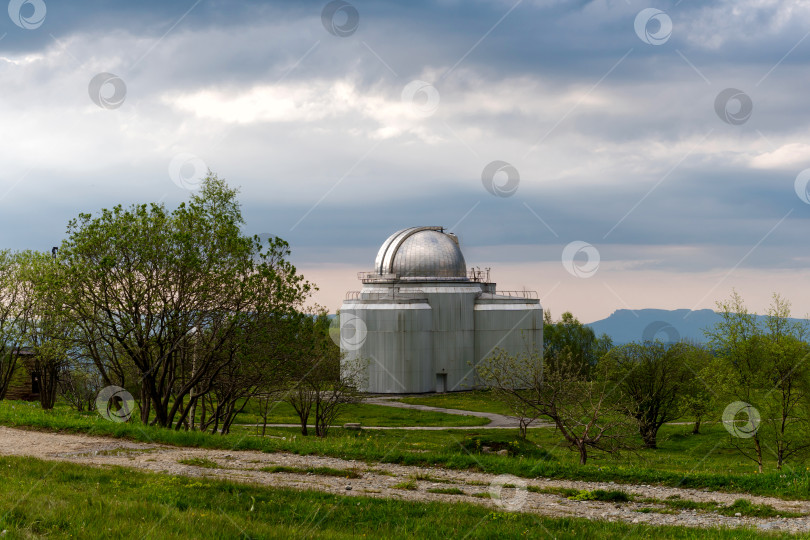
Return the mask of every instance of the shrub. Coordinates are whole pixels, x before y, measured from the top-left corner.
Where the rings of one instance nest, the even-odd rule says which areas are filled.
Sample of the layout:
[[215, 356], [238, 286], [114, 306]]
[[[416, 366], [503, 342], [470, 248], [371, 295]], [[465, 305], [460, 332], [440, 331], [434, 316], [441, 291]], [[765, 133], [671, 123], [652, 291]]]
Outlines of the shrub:
[[[459, 443], [465, 451], [472, 453], [483, 453], [486, 446], [489, 450], [494, 453], [505, 449], [510, 457], [520, 456], [548, 461], [558, 461], [555, 457], [545, 450], [534, 443], [516, 436], [503, 433], [488, 433], [486, 434], [471, 434], [467, 436]], [[457, 451], [457, 447], [454, 443], [450, 451]]]

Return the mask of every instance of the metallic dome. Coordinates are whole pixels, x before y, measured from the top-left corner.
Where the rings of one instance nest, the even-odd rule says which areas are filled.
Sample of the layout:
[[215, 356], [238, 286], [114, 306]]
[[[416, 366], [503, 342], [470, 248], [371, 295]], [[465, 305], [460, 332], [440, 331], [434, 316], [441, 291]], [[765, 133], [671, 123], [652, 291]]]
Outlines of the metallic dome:
[[467, 278], [466, 263], [460, 249], [455, 235], [445, 233], [443, 227], [413, 227], [398, 231], [389, 237], [383, 244], [378, 252], [375, 262], [375, 273], [380, 274], [395, 274], [401, 278], [429, 278], [458, 280]]

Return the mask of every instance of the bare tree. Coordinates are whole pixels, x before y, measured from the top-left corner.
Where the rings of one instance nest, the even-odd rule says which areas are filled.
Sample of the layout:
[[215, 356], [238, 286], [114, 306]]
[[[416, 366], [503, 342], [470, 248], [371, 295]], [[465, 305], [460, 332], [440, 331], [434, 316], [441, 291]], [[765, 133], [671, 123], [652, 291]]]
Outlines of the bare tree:
[[345, 405], [359, 402], [361, 398], [359, 391], [365, 384], [363, 377], [366, 370], [364, 360], [359, 359], [341, 364], [341, 352], [329, 336], [329, 321], [324, 312], [315, 316], [305, 315], [299, 326], [298, 352], [290, 356], [286, 365], [285, 382], [286, 394], [285, 398], [295, 410], [299, 417], [302, 434], [308, 435], [308, 419], [314, 412], [316, 436], [325, 437], [329, 428]]
[[601, 377], [590, 380], [586, 375], [587, 367], [566, 351], [549, 358], [545, 366], [539, 354], [523, 354], [520, 359], [511, 356], [505, 351], [498, 349], [495, 353], [480, 363], [477, 368], [479, 378], [500, 396], [510, 396], [511, 400], [522, 402], [527, 411], [532, 409], [538, 418], [545, 418], [552, 422], [571, 448], [578, 452], [580, 465], [586, 463], [590, 449], [613, 453], [627, 446], [627, 440], [632, 436], [629, 424], [625, 418], [616, 414], [616, 406], [621, 394], [607, 378]]

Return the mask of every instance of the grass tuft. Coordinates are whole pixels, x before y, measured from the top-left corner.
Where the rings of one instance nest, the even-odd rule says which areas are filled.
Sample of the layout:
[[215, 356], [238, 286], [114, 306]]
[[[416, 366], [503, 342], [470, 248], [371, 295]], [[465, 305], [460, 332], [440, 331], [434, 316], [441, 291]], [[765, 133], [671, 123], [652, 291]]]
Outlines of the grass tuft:
[[458, 488], [452, 487], [447, 488], [433, 488], [427, 489], [427, 492], [432, 493], [438, 494], [459, 495], [465, 495], [465, 492]]
[[360, 473], [352, 469], [339, 469], [328, 467], [310, 467], [306, 468], [286, 466], [269, 466], [258, 469], [263, 472], [275, 473], [308, 474], [355, 479], [363, 477]]
[[417, 490], [418, 486], [416, 481], [412, 479], [395, 484], [393, 487], [395, 489], [409, 490], [414, 491], [412, 490]]
[[205, 458], [187, 458], [178, 460], [178, 463], [186, 465], [194, 466], [198, 467], [214, 469], [221, 468], [215, 461]]

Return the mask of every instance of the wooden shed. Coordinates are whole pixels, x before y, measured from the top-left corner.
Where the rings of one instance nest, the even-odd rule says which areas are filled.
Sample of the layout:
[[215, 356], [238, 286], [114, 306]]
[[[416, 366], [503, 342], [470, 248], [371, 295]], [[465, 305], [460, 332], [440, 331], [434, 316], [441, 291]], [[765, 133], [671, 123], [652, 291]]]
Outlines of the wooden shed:
[[33, 352], [29, 350], [20, 350], [18, 354], [18, 366], [9, 386], [5, 399], [10, 400], [17, 400], [36, 401], [40, 398], [39, 374], [34, 367]]

